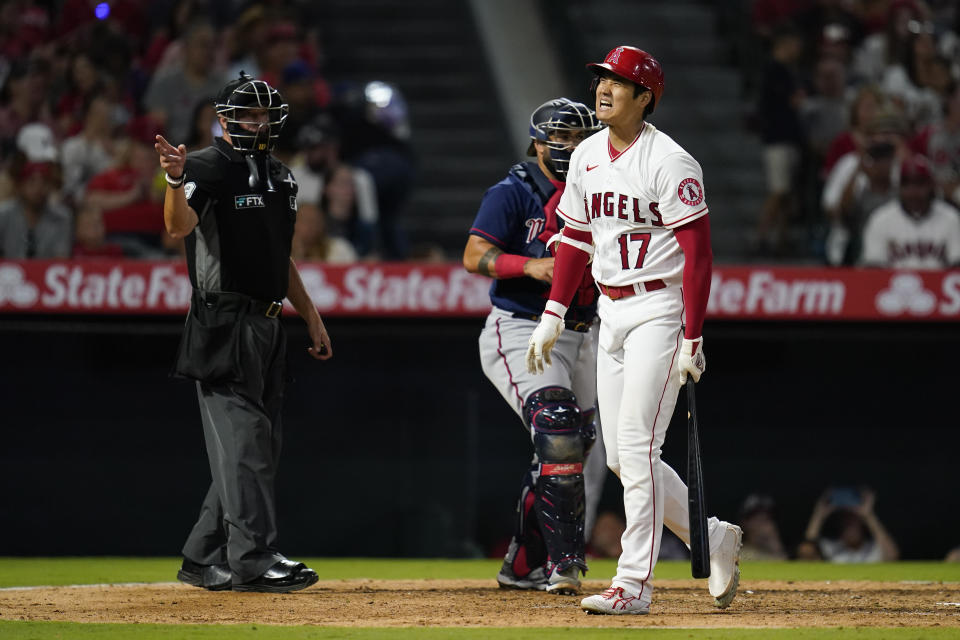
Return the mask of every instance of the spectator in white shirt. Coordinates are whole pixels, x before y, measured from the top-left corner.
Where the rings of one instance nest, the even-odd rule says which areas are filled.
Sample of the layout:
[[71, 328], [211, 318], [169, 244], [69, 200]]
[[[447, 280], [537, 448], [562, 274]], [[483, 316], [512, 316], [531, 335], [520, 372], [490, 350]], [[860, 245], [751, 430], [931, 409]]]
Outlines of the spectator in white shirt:
[[917, 155], [903, 162], [900, 173], [899, 198], [879, 207], [870, 215], [864, 228], [862, 261], [863, 265], [909, 269], [942, 269], [960, 265], [960, 214], [953, 206], [935, 197], [933, 176], [928, 161], [923, 156]]

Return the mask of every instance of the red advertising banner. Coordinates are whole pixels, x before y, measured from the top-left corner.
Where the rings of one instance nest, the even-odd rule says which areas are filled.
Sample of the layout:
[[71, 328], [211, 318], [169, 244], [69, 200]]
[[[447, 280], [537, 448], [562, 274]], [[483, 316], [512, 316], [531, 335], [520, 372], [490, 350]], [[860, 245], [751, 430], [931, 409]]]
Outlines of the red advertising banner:
[[[717, 266], [714, 271], [707, 317], [734, 320], [960, 321], [960, 271], [907, 271], [792, 267]], [[0, 261], [0, 313], [105, 314], [184, 314], [189, 305], [191, 289], [184, 263], [122, 260], [80, 260], [76, 261]], [[489, 279], [467, 273], [460, 264], [364, 263], [335, 266], [304, 262], [299, 267], [305, 286], [322, 313], [335, 316], [475, 317], [489, 312]], [[284, 313], [295, 313], [287, 302]]]
[[[181, 261], [165, 262], [122, 260], [79, 260], [75, 261], [0, 261], [0, 312], [119, 314], [184, 314], [189, 307], [191, 288], [185, 264]], [[341, 266], [301, 263], [298, 267], [306, 289], [322, 313], [343, 316], [413, 316], [436, 317], [483, 316], [489, 311], [489, 279], [468, 273], [458, 264], [362, 263]], [[284, 313], [296, 314], [289, 302], [285, 300]]]
[[842, 269], [787, 267], [719, 267], [714, 269], [707, 316], [720, 319], [842, 320], [869, 321], [899, 320], [918, 321], [960, 321], [960, 270], [942, 271], [898, 271], [882, 269]]

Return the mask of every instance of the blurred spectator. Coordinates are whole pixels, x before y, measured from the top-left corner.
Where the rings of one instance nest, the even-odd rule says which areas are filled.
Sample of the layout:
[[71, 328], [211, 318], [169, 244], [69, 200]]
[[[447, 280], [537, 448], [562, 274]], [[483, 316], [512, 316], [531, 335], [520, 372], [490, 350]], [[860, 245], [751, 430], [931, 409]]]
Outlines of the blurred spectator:
[[816, 167], [820, 167], [833, 140], [846, 129], [849, 109], [847, 94], [846, 70], [842, 62], [832, 58], [820, 58], [816, 66], [813, 79], [814, 93], [802, 102], [800, 111], [808, 139], [808, 145], [813, 154], [812, 161]]
[[72, 254], [73, 258], [119, 258], [124, 256], [123, 249], [119, 244], [107, 242], [102, 212], [97, 206], [86, 201], [78, 209], [75, 218], [74, 244]]
[[[191, 29], [191, 25], [198, 22], [212, 21], [212, 14], [217, 13], [209, 3], [196, 0], [175, 0], [167, 4], [166, 11], [162, 12], [164, 22], [155, 27], [142, 63], [149, 73], [168, 72], [182, 67], [187, 53], [187, 35]], [[228, 51], [222, 47], [217, 47], [208, 63], [211, 67], [222, 68], [227, 64]], [[152, 3], [151, 9], [155, 9], [158, 3]]]
[[750, 494], [740, 508], [738, 520], [743, 532], [743, 545], [741, 553], [742, 561], [759, 561], [782, 560], [787, 559], [787, 554], [783, 545], [774, 512], [775, 503], [770, 496], [762, 494]]
[[371, 252], [374, 240], [375, 224], [361, 215], [360, 201], [357, 186], [357, 174], [349, 165], [339, 164], [330, 170], [325, 176], [325, 182], [320, 204], [321, 209], [326, 213], [330, 235], [345, 238], [354, 246], [358, 255], [365, 256]]
[[846, 82], [847, 73], [852, 55], [851, 34], [847, 27], [838, 23], [830, 23], [825, 25], [817, 47], [817, 60], [833, 60], [843, 65]]
[[824, 177], [832, 170], [837, 160], [844, 155], [865, 146], [866, 132], [866, 127], [880, 109], [886, 99], [882, 91], [876, 85], [866, 85], [859, 88], [850, 106], [847, 129], [839, 133], [831, 142], [826, 150], [821, 173]]
[[[109, 78], [110, 82], [124, 85], [131, 77], [131, 71], [135, 72], [137, 68], [133, 63], [138, 55], [143, 41], [143, 23], [141, 9], [146, 3], [138, 1], [99, 3], [88, 0], [67, 0], [60, 13], [60, 26], [70, 35], [62, 34], [58, 40], [69, 45], [73, 50], [82, 51], [89, 55], [94, 65]], [[96, 16], [98, 6], [102, 17]], [[71, 12], [71, 5], [77, 10]]]
[[153, 3], [149, 6], [147, 19], [152, 26], [140, 64], [148, 74], [154, 74], [160, 68], [171, 64], [177, 60], [182, 60], [183, 50], [182, 36], [193, 17], [194, 2], [190, 0], [173, 0]]
[[907, 40], [907, 48], [901, 60], [885, 69], [881, 83], [886, 94], [903, 106], [906, 115], [914, 128], [918, 128], [929, 125], [941, 111], [941, 103], [951, 79], [949, 67], [943, 60], [938, 57], [931, 25], [914, 21], [910, 23], [912, 30]]
[[612, 511], [604, 511], [598, 515], [590, 539], [590, 555], [605, 558], [618, 558], [622, 553], [621, 538], [625, 529], [625, 520], [621, 515]]
[[320, 114], [323, 107], [329, 103], [329, 91], [325, 82], [314, 74], [308, 64], [300, 60], [296, 60], [288, 65], [282, 73], [282, 84], [278, 87], [285, 101], [289, 106], [289, 115], [278, 139], [276, 153], [287, 164], [296, 150], [297, 137], [301, 128]]
[[751, 19], [754, 31], [761, 39], [770, 40], [777, 28], [789, 21], [802, 9], [809, 5], [810, 0], [753, 0], [751, 8]]
[[[16, 157], [33, 162], [54, 162], [58, 160], [59, 152], [50, 127], [41, 123], [30, 123], [21, 128], [17, 134], [15, 144]], [[3, 169], [0, 173], [0, 202], [14, 196], [16, 177], [10, 172], [17, 170], [9, 163], [0, 163]]]
[[898, 559], [899, 551], [895, 542], [874, 513], [875, 496], [872, 490], [866, 488], [838, 487], [827, 490], [817, 501], [806, 530], [805, 539], [798, 548], [798, 559], [807, 560], [821, 559], [832, 563], [858, 563], [891, 562]]
[[85, 198], [87, 203], [102, 209], [108, 240], [120, 244], [127, 255], [138, 257], [155, 257], [161, 249], [161, 234], [163, 230], [162, 198], [163, 190], [156, 183], [157, 169], [155, 151], [139, 138], [127, 137], [117, 143], [117, 162], [115, 166], [93, 177], [88, 184]]
[[29, 162], [57, 162], [59, 158], [59, 151], [53, 132], [50, 127], [42, 123], [36, 122], [25, 125], [19, 130], [16, 140], [16, 146], [26, 157]]
[[30, 61], [18, 60], [13, 62], [0, 94], [0, 153], [8, 154], [19, 131], [26, 124], [36, 122], [45, 124], [53, 130], [56, 126], [48, 102], [49, 76], [49, 65], [41, 60]]
[[407, 202], [415, 182], [415, 157], [409, 143], [410, 133], [409, 115], [405, 99], [395, 85], [379, 81], [371, 81], [361, 87], [352, 86], [342, 95], [335, 114], [344, 129], [342, 155], [345, 160], [369, 172], [376, 187], [379, 216], [379, 245], [384, 259], [395, 260], [404, 258], [407, 252], [406, 239], [399, 224], [399, 217]]
[[924, 19], [920, 4], [914, 0], [892, 0], [888, 5], [885, 31], [867, 36], [854, 54], [852, 73], [857, 81], [863, 83], [878, 83], [882, 80], [885, 69], [889, 66], [900, 63], [908, 54], [911, 21], [920, 21]]
[[804, 46], [799, 33], [789, 26], [781, 26], [773, 37], [771, 57], [762, 76], [757, 114], [764, 151], [764, 161], [767, 184], [767, 195], [757, 225], [756, 251], [762, 254], [783, 252], [786, 227], [793, 212], [798, 190], [798, 171], [805, 139], [799, 109], [805, 97], [795, 70]]
[[959, 546], [949, 551], [943, 561], [950, 562], [960, 562], [960, 546]]
[[846, 0], [812, 0], [797, 12], [792, 19], [807, 46], [802, 68], [809, 70], [820, 57], [825, 43], [824, 36], [840, 40], [844, 48], [859, 45], [863, 38], [863, 27], [857, 15], [852, 11], [851, 3]]
[[99, 72], [88, 55], [81, 51], [69, 61], [69, 68], [66, 87], [57, 99], [55, 111], [59, 133], [64, 137], [74, 136], [84, 127], [85, 119], [90, 103], [104, 92], [104, 83]]
[[50, 10], [39, 3], [21, 0], [10, 0], [0, 4], [0, 57], [8, 59], [26, 58], [32, 51], [50, 42], [52, 31], [52, 24]]
[[257, 52], [264, 50], [266, 46], [267, 34], [270, 24], [266, 17], [263, 4], [252, 4], [240, 14], [233, 26], [225, 30], [224, 36], [230, 57], [230, 65], [225, 76], [231, 78], [239, 77], [240, 71], [244, 71], [253, 77], [260, 77], [260, 67], [257, 60]]
[[95, 175], [107, 170], [114, 163], [114, 135], [116, 128], [113, 118], [113, 103], [104, 96], [97, 96], [89, 102], [82, 131], [64, 142], [63, 147], [63, 196], [70, 202], [79, 203], [83, 198], [87, 182]]
[[944, 102], [944, 114], [931, 125], [920, 131], [910, 145], [912, 149], [928, 157], [930, 161], [935, 181], [942, 194], [956, 206], [960, 206], [960, 82], [954, 83]]
[[827, 178], [821, 197], [821, 205], [830, 226], [826, 241], [826, 261], [833, 266], [855, 264], [860, 254], [860, 240], [863, 223], [870, 212], [896, 196], [901, 158], [908, 154], [904, 135], [906, 123], [895, 109], [886, 109], [874, 116], [865, 128], [864, 146], [840, 158]]
[[174, 144], [180, 144], [189, 137], [192, 127], [192, 119], [196, 105], [216, 95], [224, 82], [223, 77], [214, 64], [215, 33], [209, 22], [197, 21], [191, 24], [184, 35], [184, 53], [182, 62], [170, 68], [160, 70], [153, 76], [143, 100], [145, 107], [155, 119], [162, 123], [168, 139]]
[[893, 268], [922, 269], [941, 269], [960, 265], [960, 213], [954, 207], [935, 197], [933, 176], [927, 160], [923, 156], [917, 155], [903, 161], [900, 174], [899, 197], [875, 210], [869, 217], [863, 230], [863, 265]]
[[50, 195], [56, 192], [57, 185], [56, 164], [49, 162], [31, 162], [19, 151], [12, 164], [12, 174], [15, 178], [14, 196], [0, 203], [0, 257], [11, 259], [34, 258], [65, 258], [70, 256], [72, 241], [72, 216], [70, 211]]
[[60, 8], [57, 29], [60, 36], [66, 36], [87, 28], [105, 23], [113, 30], [125, 33], [130, 38], [136, 41], [142, 41], [144, 34], [143, 2], [136, 0], [113, 0], [108, 3], [95, 2], [91, 0], [64, 0]]
[[295, 260], [311, 260], [333, 264], [341, 264], [355, 262], [357, 258], [357, 254], [350, 242], [341, 237], [327, 235], [327, 224], [324, 212], [316, 204], [301, 203], [298, 208], [291, 254]]
[[[343, 162], [340, 156], [340, 132], [334, 120], [328, 114], [320, 114], [301, 128], [296, 143], [302, 152], [291, 161], [290, 167], [298, 182], [298, 203], [321, 205], [331, 223], [328, 229], [331, 235], [345, 237], [351, 242], [359, 256], [367, 256], [373, 252], [378, 218], [378, 206], [374, 181], [368, 172]], [[335, 175], [340, 182], [328, 190]]]
[[214, 98], [202, 99], [196, 106], [191, 119], [191, 130], [184, 143], [188, 152], [202, 149], [214, 144], [214, 138], [223, 135], [217, 116]]
[[278, 87], [282, 84], [284, 70], [298, 59], [300, 46], [298, 28], [293, 22], [285, 20], [276, 20], [267, 28], [264, 45], [258, 52], [257, 62], [259, 69], [259, 73], [256, 77], [263, 79], [273, 86]]

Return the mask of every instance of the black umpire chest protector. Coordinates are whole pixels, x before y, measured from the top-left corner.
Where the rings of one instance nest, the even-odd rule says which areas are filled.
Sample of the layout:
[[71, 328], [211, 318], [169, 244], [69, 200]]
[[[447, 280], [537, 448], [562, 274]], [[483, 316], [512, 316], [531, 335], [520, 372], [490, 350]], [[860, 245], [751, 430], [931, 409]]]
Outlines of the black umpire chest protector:
[[188, 270], [193, 288], [205, 291], [224, 291], [240, 293], [262, 301], [281, 301], [287, 294], [290, 251], [296, 215], [297, 185], [289, 169], [273, 157], [264, 155], [255, 159], [259, 174], [256, 186], [251, 186], [251, 173], [246, 159], [221, 138], [217, 138], [214, 145], [187, 156], [185, 194], [192, 209], [198, 214], [199, 224], [186, 240]]

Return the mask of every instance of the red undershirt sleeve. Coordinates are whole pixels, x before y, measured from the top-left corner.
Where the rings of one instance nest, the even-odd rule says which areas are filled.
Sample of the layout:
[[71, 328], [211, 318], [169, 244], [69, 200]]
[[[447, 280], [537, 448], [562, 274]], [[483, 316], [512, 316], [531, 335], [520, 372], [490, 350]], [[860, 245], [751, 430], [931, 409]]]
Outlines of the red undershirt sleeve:
[[[559, 309], [549, 303], [545, 312], [563, 317], [567, 308], [573, 299], [581, 283], [590, 258], [590, 253], [579, 247], [561, 240], [554, 264], [553, 278], [550, 294], [550, 301], [562, 305], [564, 313], [558, 313]], [[573, 241], [577, 244], [584, 245], [588, 247], [592, 245], [592, 232], [572, 229], [569, 225], [563, 228], [562, 233], [564, 237]]]
[[684, 338], [693, 339], [701, 337], [711, 285], [713, 256], [710, 241], [709, 217], [705, 215], [692, 222], [675, 229], [675, 236], [684, 253], [685, 261], [683, 276], [683, 292], [686, 322]]

